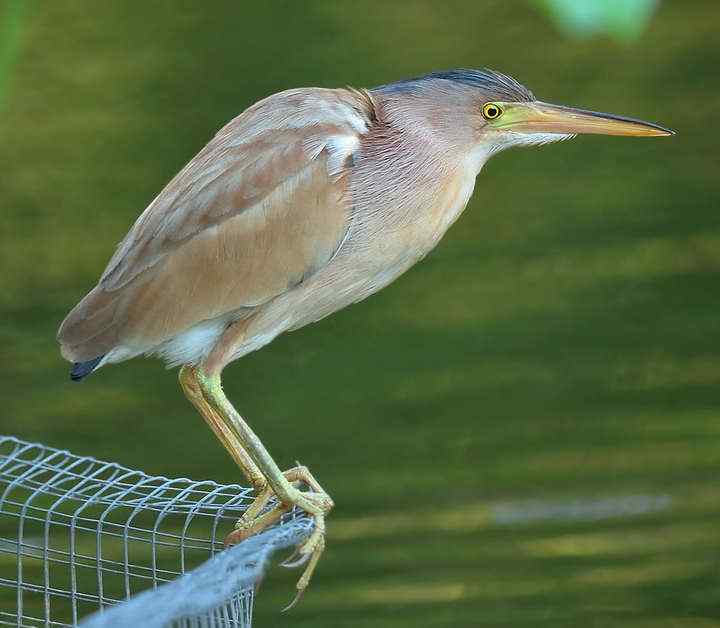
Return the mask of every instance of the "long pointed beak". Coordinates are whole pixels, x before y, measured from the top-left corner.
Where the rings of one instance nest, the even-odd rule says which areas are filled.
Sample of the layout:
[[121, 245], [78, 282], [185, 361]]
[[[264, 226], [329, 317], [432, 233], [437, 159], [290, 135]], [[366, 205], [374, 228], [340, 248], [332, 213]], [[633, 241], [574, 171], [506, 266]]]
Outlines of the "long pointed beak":
[[527, 103], [502, 103], [505, 111], [503, 115], [497, 122], [496, 127], [524, 133], [580, 134], [596, 134], [622, 136], [664, 136], [675, 135], [674, 131], [652, 123], [632, 118], [535, 101]]

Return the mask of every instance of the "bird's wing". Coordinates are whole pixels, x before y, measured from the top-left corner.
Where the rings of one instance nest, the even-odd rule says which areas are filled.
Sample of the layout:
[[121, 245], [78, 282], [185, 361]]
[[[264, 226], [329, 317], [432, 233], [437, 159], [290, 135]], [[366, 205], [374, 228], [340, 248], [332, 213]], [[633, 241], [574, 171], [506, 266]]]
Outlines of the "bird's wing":
[[95, 289], [65, 319], [58, 334], [65, 356], [73, 360], [90, 359], [127, 340], [146, 345], [161, 342], [199, 322], [266, 302], [309, 276], [333, 257], [348, 229], [350, 208], [345, 195], [346, 163], [373, 119], [371, 102], [366, 94], [349, 90], [301, 89], [276, 94], [256, 104], [221, 129], [215, 137], [165, 188], [138, 219], [113, 256]]

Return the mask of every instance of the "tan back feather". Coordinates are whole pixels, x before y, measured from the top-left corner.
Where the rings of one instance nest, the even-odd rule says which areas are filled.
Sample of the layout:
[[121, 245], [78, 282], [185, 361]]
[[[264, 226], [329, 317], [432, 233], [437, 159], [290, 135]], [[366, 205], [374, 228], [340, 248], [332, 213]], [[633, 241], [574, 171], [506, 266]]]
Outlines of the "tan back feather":
[[301, 281], [330, 260], [348, 230], [349, 208], [345, 198], [344, 161], [373, 120], [371, 102], [363, 92], [309, 88], [280, 93], [261, 101], [230, 122], [165, 188], [138, 219], [110, 261], [97, 286], [70, 312], [57, 333], [65, 357], [77, 362], [102, 355], [121, 344], [145, 351], [204, 320], [259, 306]]

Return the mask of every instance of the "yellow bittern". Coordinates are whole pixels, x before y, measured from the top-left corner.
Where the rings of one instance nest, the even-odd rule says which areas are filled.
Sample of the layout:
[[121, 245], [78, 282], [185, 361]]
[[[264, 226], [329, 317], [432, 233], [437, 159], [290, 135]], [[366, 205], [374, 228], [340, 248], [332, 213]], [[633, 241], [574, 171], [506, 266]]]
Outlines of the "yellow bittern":
[[[641, 120], [544, 103], [514, 79], [494, 71], [458, 69], [389, 84], [371, 90], [304, 88], [280, 92], [256, 103], [227, 124], [150, 203], [119, 246], [97, 284], [66, 317], [58, 332], [63, 356], [73, 362], [71, 378], [78, 381], [100, 367], [144, 354], [158, 355], [171, 366], [180, 365], [180, 385], [255, 488], [257, 497], [228, 539], [233, 543], [265, 528], [295, 505], [314, 518], [313, 533], [297, 550], [307, 566], [297, 586], [302, 593], [324, 548], [325, 517], [334, 503], [304, 466], [283, 472], [222, 391], [221, 374], [225, 365], [267, 344], [283, 332], [298, 329], [366, 297], [389, 284], [429, 252], [466, 207], [480, 169], [493, 154], [509, 147], [544, 144], [586, 133], [633, 136], [667, 136], [674, 132]], [[267, 506], [274, 495], [279, 505]]]

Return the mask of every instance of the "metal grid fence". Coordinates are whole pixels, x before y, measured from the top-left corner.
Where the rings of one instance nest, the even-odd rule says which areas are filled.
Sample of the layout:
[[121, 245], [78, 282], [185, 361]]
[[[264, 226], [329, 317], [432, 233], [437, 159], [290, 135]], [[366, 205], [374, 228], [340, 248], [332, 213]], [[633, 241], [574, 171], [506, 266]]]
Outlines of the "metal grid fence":
[[[214, 482], [148, 476], [140, 471], [5, 436], [0, 437], [0, 624], [23, 626], [75, 626], [83, 617], [130, 597], [139, 592], [165, 583], [205, 562], [223, 548], [222, 540], [252, 500], [252, 490], [238, 485], [221, 485]], [[253, 600], [253, 586], [233, 594], [223, 607], [215, 610], [217, 622], [198, 623], [191, 618], [173, 625], [206, 625], [249, 626]]]

